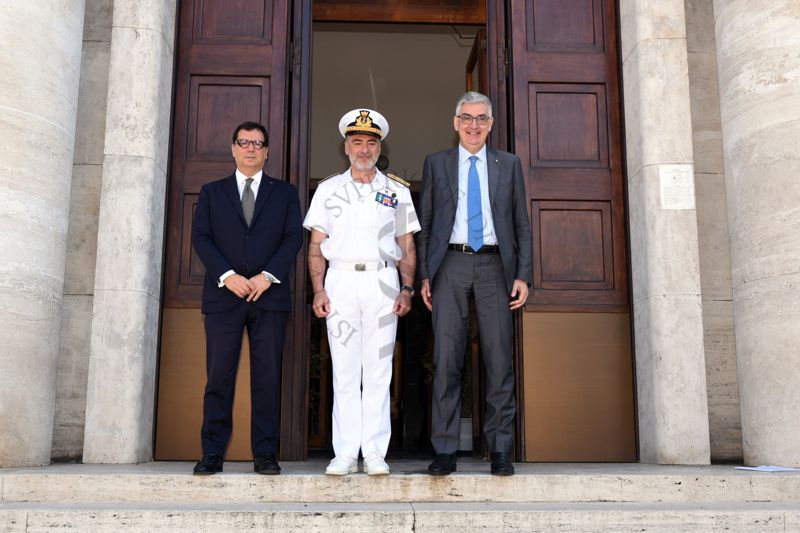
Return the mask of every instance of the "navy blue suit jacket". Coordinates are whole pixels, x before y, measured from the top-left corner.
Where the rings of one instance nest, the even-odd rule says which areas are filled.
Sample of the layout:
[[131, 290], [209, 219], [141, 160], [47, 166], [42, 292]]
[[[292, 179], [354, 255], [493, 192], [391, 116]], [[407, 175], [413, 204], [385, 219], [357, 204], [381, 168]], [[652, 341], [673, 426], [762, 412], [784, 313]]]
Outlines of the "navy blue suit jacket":
[[217, 286], [219, 277], [230, 269], [248, 278], [266, 270], [282, 282], [272, 285], [253, 305], [263, 310], [290, 311], [292, 307], [289, 273], [303, 242], [303, 231], [297, 189], [287, 182], [275, 179], [263, 174], [256, 199], [253, 218], [250, 227], [246, 224], [236, 181], [235, 174], [223, 179], [205, 184], [201, 189], [194, 216], [192, 235], [192, 243], [206, 270], [202, 300], [202, 310], [204, 314], [228, 311], [244, 301], [226, 288]]

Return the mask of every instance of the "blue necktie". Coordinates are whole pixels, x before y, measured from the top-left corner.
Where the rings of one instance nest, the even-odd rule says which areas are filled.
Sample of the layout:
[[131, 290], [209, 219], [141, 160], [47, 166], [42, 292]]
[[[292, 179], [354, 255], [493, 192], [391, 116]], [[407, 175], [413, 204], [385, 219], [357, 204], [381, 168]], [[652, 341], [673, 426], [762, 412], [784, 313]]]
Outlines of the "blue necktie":
[[469, 158], [470, 164], [468, 175], [467, 207], [468, 225], [468, 243], [471, 248], [476, 251], [482, 247], [483, 243], [483, 226], [481, 194], [480, 184], [478, 172], [476, 167], [477, 157], [473, 155]]

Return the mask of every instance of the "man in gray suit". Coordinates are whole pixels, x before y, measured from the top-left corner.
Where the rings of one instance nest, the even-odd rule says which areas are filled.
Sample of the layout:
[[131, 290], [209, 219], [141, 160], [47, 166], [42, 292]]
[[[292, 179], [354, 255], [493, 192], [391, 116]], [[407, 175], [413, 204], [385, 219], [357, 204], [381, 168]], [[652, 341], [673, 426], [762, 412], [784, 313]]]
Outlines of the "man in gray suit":
[[532, 248], [523, 173], [519, 158], [512, 154], [486, 147], [486, 140], [492, 126], [492, 110], [490, 100], [480, 93], [467, 92], [458, 100], [453, 123], [459, 137], [459, 147], [428, 155], [424, 163], [421, 198], [421, 230], [418, 248], [418, 266], [422, 280], [421, 295], [432, 316], [435, 341], [431, 440], [437, 456], [428, 468], [431, 475], [446, 475], [456, 470], [455, 454], [458, 448], [461, 399], [461, 378], [466, 347], [470, 296], [475, 299], [486, 386], [486, 413], [484, 429], [491, 455], [491, 474], [511, 475], [515, 472], [511, 460], [515, 406], [512, 350], [513, 312], [525, 305], [531, 280]]

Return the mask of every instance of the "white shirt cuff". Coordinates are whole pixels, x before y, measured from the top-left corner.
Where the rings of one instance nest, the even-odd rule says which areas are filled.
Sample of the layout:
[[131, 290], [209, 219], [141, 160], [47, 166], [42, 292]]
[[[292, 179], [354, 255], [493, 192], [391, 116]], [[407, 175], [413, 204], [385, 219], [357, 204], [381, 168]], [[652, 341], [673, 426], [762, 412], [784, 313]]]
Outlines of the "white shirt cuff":
[[262, 271], [262, 274], [272, 283], [279, 284], [281, 283], [279, 279], [278, 279], [270, 273], [266, 271]]
[[222, 288], [222, 287], [226, 286], [224, 284], [225, 279], [226, 279], [232, 275], [235, 274], [234, 270], [229, 270], [221, 275], [218, 281], [218, 287]]

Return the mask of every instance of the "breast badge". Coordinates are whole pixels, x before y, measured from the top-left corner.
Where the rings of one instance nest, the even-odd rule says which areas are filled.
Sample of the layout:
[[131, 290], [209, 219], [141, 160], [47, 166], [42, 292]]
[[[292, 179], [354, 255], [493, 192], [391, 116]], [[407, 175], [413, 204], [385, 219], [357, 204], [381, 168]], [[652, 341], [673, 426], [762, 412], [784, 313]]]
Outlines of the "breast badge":
[[383, 191], [378, 191], [376, 194], [375, 200], [378, 204], [396, 209], [399, 201], [396, 192], [390, 190], [390, 189], [386, 189]]

